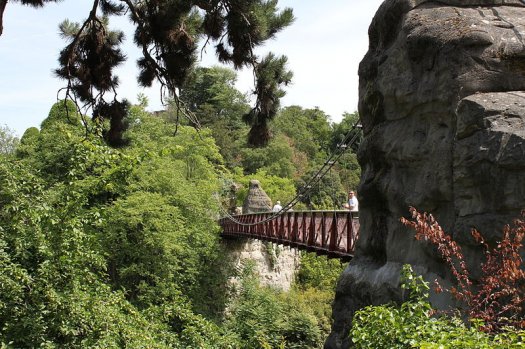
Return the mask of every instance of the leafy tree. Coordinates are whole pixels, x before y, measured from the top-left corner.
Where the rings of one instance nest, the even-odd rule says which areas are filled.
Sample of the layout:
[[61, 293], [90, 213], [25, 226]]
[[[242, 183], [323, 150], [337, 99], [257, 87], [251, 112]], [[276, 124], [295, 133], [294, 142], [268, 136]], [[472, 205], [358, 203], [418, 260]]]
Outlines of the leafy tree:
[[52, 126], [54, 124], [58, 123], [70, 125], [75, 127], [77, 130], [81, 124], [81, 117], [78, 113], [75, 105], [72, 100], [65, 99], [67, 100], [58, 101], [52, 106], [46, 119], [43, 120], [41, 124], [41, 129], [45, 129]]
[[20, 158], [27, 157], [33, 155], [36, 150], [37, 145], [40, 131], [37, 127], [32, 127], [27, 129], [24, 133], [16, 150], [16, 155]]
[[292, 295], [286, 295], [276, 290], [261, 287], [248, 264], [243, 272], [239, 296], [232, 305], [226, 326], [226, 328], [233, 332], [238, 336], [241, 348], [252, 349], [275, 348], [320, 348], [322, 340], [318, 323], [307, 303], [301, 303]]
[[[143, 346], [155, 348], [165, 348], [170, 341], [170, 334], [138, 312], [126, 302], [120, 292], [112, 293], [104, 282], [104, 261], [91, 227], [98, 219], [96, 214], [86, 209], [88, 187], [79, 183], [54, 186], [50, 188], [23, 163], [0, 161], [0, 181], [2, 185], [0, 192], [0, 219], [1, 273], [2, 285], [9, 285], [3, 290], [0, 302], [0, 322], [2, 326], [0, 341], [3, 345], [17, 347], [115, 347], [124, 342], [132, 346]], [[144, 330], [149, 334], [145, 336], [140, 333]]]
[[81, 118], [77, 112], [73, 102], [69, 101], [59, 101], [52, 106], [47, 118], [42, 121], [40, 133], [37, 129], [27, 129], [22, 138], [20, 150], [16, 154], [30, 164], [34, 169], [39, 170], [46, 180], [51, 182], [64, 181], [68, 175], [68, 171], [76, 166], [74, 155], [75, 149], [72, 145], [76, 143], [81, 143], [86, 136], [85, 129], [82, 127]]
[[[187, 127], [181, 129], [177, 138], [172, 136], [162, 119], [148, 117], [141, 107], [130, 108], [131, 128], [129, 132], [130, 146], [120, 150], [109, 148], [98, 138], [86, 133], [81, 123], [70, 123], [70, 115], [61, 102], [53, 108], [40, 133], [27, 132], [27, 144], [32, 150], [20, 155], [20, 159], [0, 159], [0, 282], [5, 286], [0, 297], [0, 345], [19, 347], [46, 347], [95, 348], [122, 347], [175, 348], [179, 347], [224, 348], [232, 341], [222, 336], [218, 327], [195, 312], [194, 308], [203, 311], [211, 298], [217, 303], [207, 311], [222, 314], [228, 289], [225, 281], [229, 275], [209, 283], [210, 265], [224, 263], [225, 259], [217, 252], [218, 238], [215, 220], [218, 204], [208, 199], [218, 190], [218, 177], [222, 170], [221, 158], [209, 135]], [[201, 287], [211, 285], [218, 288], [202, 293]]]
[[[224, 63], [231, 63], [235, 68], [252, 67], [257, 80], [254, 92], [257, 98], [255, 106], [245, 117], [252, 127], [249, 140], [252, 145], [266, 144], [268, 137], [267, 122], [274, 117], [279, 107], [279, 99], [285, 94], [280, 86], [289, 84], [292, 74], [285, 68], [286, 58], [270, 54], [262, 58], [255, 55], [254, 50], [276, 35], [281, 30], [294, 21], [292, 10], [288, 8], [278, 12], [277, 0], [256, 0], [242, 1], [220, 0], [216, 1], [196, 0], [156, 0], [147, 2], [134, 0], [93, 0], [92, 9], [83, 23], [72, 23], [66, 20], [60, 26], [61, 35], [67, 40], [67, 46], [60, 52], [57, 76], [67, 81], [65, 95], [93, 112], [93, 119], [100, 124], [109, 119], [109, 126], [104, 133], [110, 144], [120, 146], [122, 135], [126, 127], [125, 117], [129, 104], [116, 98], [114, 93], [118, 86], [118, 79], [113, 72], [125, 59], [125, 55], [119, 47], [124, 38], [123, 32], [110, 30], [107, 17], [129, 15], [135, 27], [134, 40], [143, 55], [137, 62], [140, 70], [138, 81], [142, 86], [150, 86], [157, 80], [169, 97], [178, 99], [178, 91], [184, 87], [196, 61], [199, 38], [206, 37], [205, 45], [210, 41], [216, 43], [215, 47], [219, 60]], [[52, 0], [20, 0], [22, 4], [41, 6]], [[0, 29], [3, 12], [8, 0], [0, 0]], [[112, 96], [108, 102], [105, 97], [108, 92]]]
[[6, 126], [0, 125], [0, 155], [9, 155], [14, 153], [19, 143], [19, 139], [16, 136], [13, 131]]
[[318, 322], [323, 338], [327, 338], [330, 333], [333, 322], [332, 317], [332, 303], [335, 296], [335, 290], [337, 281], [347, 265], [347, 263], [343, 263], [338, 259], [330, 259], [325, 256], [319, 256], [314, 253], [301, 252], [300, 264], [299, 269], [296, 274], [291, 296], [298, 299], [300, 303], [308, 304]]
[[334, 167], [339, 174], [344, 191], [347, 192], [357, 189], [360, 179], [361, 170], [357, 160], [356, 153], [362, 139], [362, 132], [360, 128], [355, 128], [352, 132], [352, 128], [359, 120], [359, 115], [355, 112], [351, 114], [345, 112], [341, 121], [341, 122], [333, 125], [333, 130], [330, 141], [330, 148], [332, 152], [336, 151], [338, 147], [347, 146], [349, 141], [355, 139], [354, 143], [345, 152]]
[[311, 161], [320, 160], [324, 160], [329, 150], [329, 144], [332, 131], [331, 126], [329, 122], [328, 115], [319, 109], [304, 109], [298, 106], [290, 106], [283, 109], [272, 124], [274, 132], [282, 133], [292, 139], [296, 149], [306, 154], [307, 158]]
[[359, 121], [359, 114], [356, 112], [352, 113], [344, 113], [341, 122], [333, 125], [333, 130], [330, 141], [330, 148], [334, 150], [343, 143], [345, 137], [349, 140], [355, 137], [355, 141], [351, 147], [352, 152], [356, 152], [363, 138], [362, 131], [360, 127], [353, 128]]
[[185, 86], [181, 91], [180, 100], [186, 104], [189, 110], [198, 114], [201, 125], [205, 126], [212, 125], [218, 119], [226, 119], [233, 129], [238, 129], [243, 127], [242, 117], [249, 109], [246, 96], [236, 89], [235, 84], [237, 77], [236, 72], [230, 69], [218, 66], [215, 66], [210, 68], [198, 67], [191, 73]]
[[305, 288], [311, 287], [321, 290], [334, 291], [337, 280], [346, 267], [346, 264], [337, 259], [329, 259], [325, 256], [318, 256], [313, 253], [303, 253], [301, 256], [300, 267], [296, 277], [296, 283], [298, 287]]
[[266, 173], [284, 178], [292, 178], [296, 176], [298, 171], [297, 168], [299, 165], [294, 163], [295, 156], [293, 147], [290, 143], [288, 138], [283, 135], [279, 135], [270, 141], [267, 147], [261, 148], [256, 148], [246, 147], [241, 150], [241, 162], [246, 173], [249, 174], [255, 173], [259, 171], [265, 171]]
[[[245, 143], [248, 130], [246, 125], [241, 118], [249, 109], [246, 96], [236, 89], [234, 85], [237, 78], [235, 71], [217, 66], [210, 68], [198, 68], [191, 74], [185, 87], [181, 92], [180, 99], [197, 118], [200, 126], [209, 127], [227, 166], [232, 168], [240, 164], [238, 153]], [[169, 115], [177, 115], [176, 107], [170, 112]]]
[[[310, 185], [311, 187], [300, 200], [310, 209], [318, 210], [325, 209], [340, 209], [346, 198], [346, 194], [342, 187], [339, 175], [334, 169], [328, 171], [326, 175], [320, 178]], [[305, 188], [311, 178], [315, 176], [318, 170], [313, 170], [306, 173], [298, 182], [298, 186], [300, 190]]]
[[356, 154], [350, 151], [346, 151], [339, 159], [337, 163], [334, 165], [333, 170], [338, 173], [341, 183], [344, 192], [347, 193], [351, 190], [356, 190], [358, 187], [360, 181], [361, 169], [357, 160]]

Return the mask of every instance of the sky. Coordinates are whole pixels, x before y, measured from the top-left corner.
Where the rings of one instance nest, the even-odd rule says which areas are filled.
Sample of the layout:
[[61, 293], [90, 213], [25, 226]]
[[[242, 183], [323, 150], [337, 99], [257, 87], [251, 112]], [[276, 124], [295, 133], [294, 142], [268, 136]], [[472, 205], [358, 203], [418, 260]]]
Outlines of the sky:
[[[358, 95], [358, 65], [368, 49], [368, 27], [376, 11], [383, 0], [279, 0], [279, 8], [292, 7], [297, 20], [278, 34], [276, 38], [257, 50], [257, 54], [262, 55], [269, 51], [288, 57], [288, 66], [294, 73], [293, 83], [286, 88], [286, 95], [281, 101], [281, 106], [298, 105], [304, 108], [317, 107], [327, 113], [333, 122], [339, 122], [344, 112], [357, 111]], [[51, 3], [39, 10], [9, 2], [4, 14], [4, 31], [0, 39], [0, 125], [6, 125], [20, 137], [27, 128], [39, 125], [46, 118], [50, 108], [57, 100], [58, 92], [66, 84], [54, 76], [53, 71], [58, 66], [57, 57], [65, 43], [58, 34], [58, 24], [65, 19], [80, 22], [88, 15], [92, 0], [65, 0], [58, 3]], [[137, 71], [136, 62], [139, 52], [132, 42], [133, 31], [126, 18], [111, 18], [110, 26], [124, 30], [127, 38], [123, 47], [128, 57], [127, 63], [115, 70], [120, 79], [119, 96], [136, 103], [138, 94], [143, 92], [148, 98], [150, 111], [163, 109], [158, 85], [145, 89], [139, 87], [136, 81]], [[253, 89], [253, 76], [250, 71], [240, 71], [236, 86], [241, 92], [250, 93]], [[203, 66], [217, 65], [212, 46], [208, 46], [199, 64]]]

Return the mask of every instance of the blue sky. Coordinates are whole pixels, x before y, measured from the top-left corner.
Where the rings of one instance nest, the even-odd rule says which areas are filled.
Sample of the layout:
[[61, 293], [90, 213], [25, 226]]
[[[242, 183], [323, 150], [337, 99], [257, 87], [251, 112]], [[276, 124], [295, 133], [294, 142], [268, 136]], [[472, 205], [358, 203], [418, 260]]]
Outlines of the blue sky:
[[[317, 107], [329, 114], [333, 121], [339, 121], [344, 111], [351, 112], [357, 109], [358, 65], [368, 47], [367, 31], [373, 15], [383, 0], [329, 0], [321, 2], [317, 0], [279, 0], [279, 7], [293, 7], [296, 18], [295, 23], [278, 34], [277, 38], [258, 51], [261, 55], [268, 51], [288, 56], [289, 67], [294, 73], [293, 83], [287, 89], [282, 105], [299, 105], [306, 108]], [[0, 39], [0, 124], [6, 125], [20, 135], [29, 127], [38, 126], [46, 116], [52, 104], [56, 101], [58, 91], [65, 83], [55, 78], [52, 72], [57, 66], [58, 53], [64, 46], [64, 41], [58, 36], [58, 24], [66, 18], [75, 21], [82, 21], [88, 14], [92, 0], [65, 0], [57, 4], [50, 4], [38, 10], [9, 2], [4, 15], [4, 32]], [[138, 93], [144, 93], [150, 100], [150, 110], [162, 110], [158, 87], [143, 89], [136, 84], [137, 71], [135, 63], [138, 52], [132, 42], [132, 29], [125, 18], [113, 18], [110, 26], [123, 28], [127, 36], [124, 48], [128, 57], [128, 62], [117, 70], [121, 83], [119, 95], [135, 102]], [[241, 70], [237, 86], [242, 92], [250, 92], [253, 87], [252, 73]], [[207, 66], [217, 64], [213, 54], [213, 47], [209, 46], [201, 64]]]

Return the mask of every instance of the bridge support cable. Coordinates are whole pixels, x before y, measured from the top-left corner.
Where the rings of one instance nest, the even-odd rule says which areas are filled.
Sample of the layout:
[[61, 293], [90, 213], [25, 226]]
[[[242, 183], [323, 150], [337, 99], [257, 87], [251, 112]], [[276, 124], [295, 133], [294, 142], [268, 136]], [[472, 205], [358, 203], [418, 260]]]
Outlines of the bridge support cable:
[[349, 131], [348, 131], [343, 139], [338, 145], [335, 150], [323, 164], [319, 170], [309, 179], [293, 199], [286, 203], [280, 211], [273, 213], [260, 221], [252, 222], [244, 222], [237, 220], [237, 218], [224, 210], [224, 216], [234, 222], [242, 226], [246, 226], [262, 224], [275, 219], [291, 209], [300, 201], [300, 199], [310, 192], [315, 185], [319, 183], [321, 179], [325, 176], [346, 151], [356, 142], [359, 136], [359, 132], [353, 132], [361, 127], [360, 120], [359, 118], [353, 125]]

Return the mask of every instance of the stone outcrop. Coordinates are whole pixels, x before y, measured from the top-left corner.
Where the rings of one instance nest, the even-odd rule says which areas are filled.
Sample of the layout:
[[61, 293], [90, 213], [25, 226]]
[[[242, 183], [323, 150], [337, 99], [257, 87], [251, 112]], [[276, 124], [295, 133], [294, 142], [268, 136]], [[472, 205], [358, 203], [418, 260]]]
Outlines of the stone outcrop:
[[[470, 236], [470, 229], [475, 226], [488, 240], [497, 241], [502, 226], [518, 216], [525, 203], [525, 4], [519, 0], [387, 0], [380, 7], [369, 29], [370, 48], [359, 67], [359, 108], [365, 136], [357, 155], [363, 171], [358, 191], [360, 202], [360, 236], [355, 257], [340, 278], [333, 307], [334, 326], [324, 348], [349, 348], [348, 333], [354, 311], [366, 305], [400, 300], [399, 272], [403, 264], [409, 263], [428, 280], [440, 279], [446, 284], [453, 279], [431, 246], [414, 240], [414, 233], [401, 225], [398, 218], [408, 215], [408, 206], [433, 213], [445, 230], [461, 243], [468, 263], [476, 277], [483, 254]], [[431, 302], [440, 307], [446, 307], [451, 301], [443, 296], [431, 295]]]
[[[288, 291], [294, 279], [295, 273], [299, 267], [300, 257], [298, 250], [288, 247], [252, 239], [238, 239], [227, 243], [233, 257], [238, 268], [249, 261], [254, 264], [254, 270], [258, 274], [261, 284]], [[270, 212], [272, 207], [272, 202], [261, 186], [259, 181], [255, 180], [251, 180], [249, 184], [249, 191], [242, 208], [243, 214], [263, 212]]]
[[252, 213], [267, 212], [271, 211], [272, 207], [272, 201], [264, 191], [261, 186], [259, 180], [250, 180], [249, 185], [249, 190], [246, 198], [243, 204], [243, 213], [246, 214]]
[[228, 247], [234, 259], [237, 268], [241, 268], [247, 263], [253, 263], [254, 270], [261, 284], [285, 291], [290, 290], [295, 274], [299, 267], [300, 257], [298, 250], [290, 247], [277, 245], [272, 243], [251, 239], [241, 239], [228, 242]]

